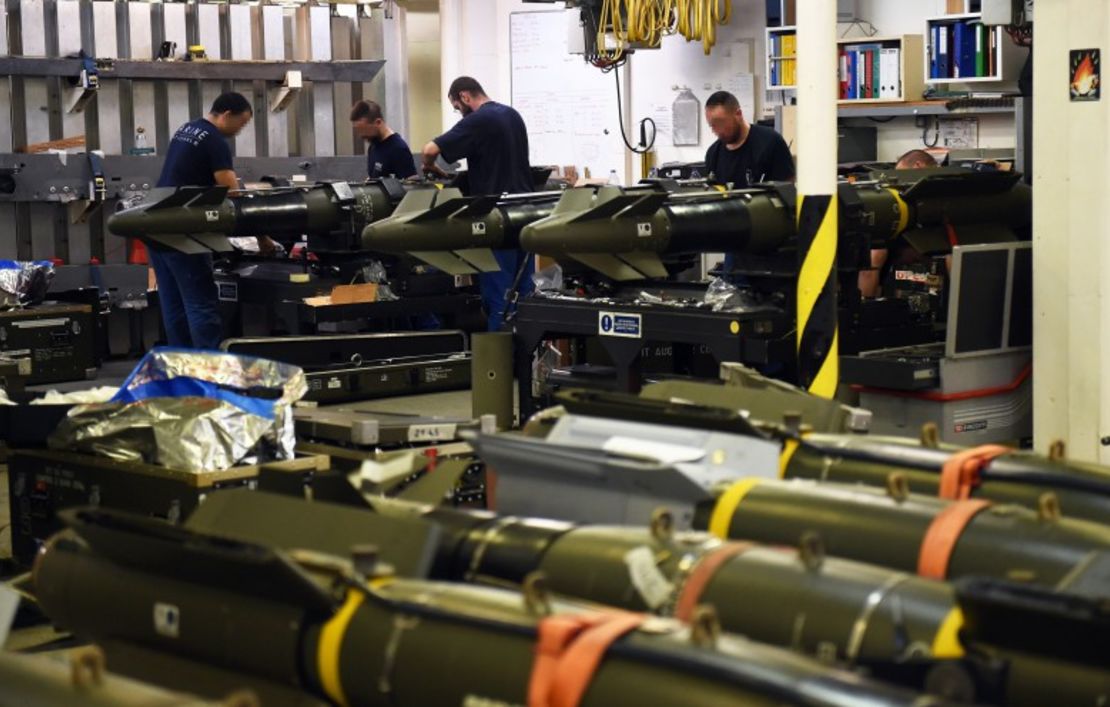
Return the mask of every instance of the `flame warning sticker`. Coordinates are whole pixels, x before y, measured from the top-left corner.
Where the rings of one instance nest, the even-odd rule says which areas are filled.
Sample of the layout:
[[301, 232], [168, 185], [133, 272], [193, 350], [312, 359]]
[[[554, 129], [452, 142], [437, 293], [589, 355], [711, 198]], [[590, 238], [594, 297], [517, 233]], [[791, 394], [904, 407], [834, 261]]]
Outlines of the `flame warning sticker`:
[[1071, 50], [1069, 66], [1069, 88], [1071, 101], [1096, 101], [1100, 99], [1101, 70], [1100, 55], [1100, 49], [1082, 49], [1080, 50]]

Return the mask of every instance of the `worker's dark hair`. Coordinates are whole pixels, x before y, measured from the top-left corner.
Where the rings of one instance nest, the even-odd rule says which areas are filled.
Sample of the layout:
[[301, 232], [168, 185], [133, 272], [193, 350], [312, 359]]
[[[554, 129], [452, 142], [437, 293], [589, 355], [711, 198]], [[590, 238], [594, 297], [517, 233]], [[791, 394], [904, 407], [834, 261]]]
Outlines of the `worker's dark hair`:
[[210, 113], [214, 115], [218, 115], [229, 112], [237, 115], [246, 112], [253, 113], [252, 107], [249, 101], [242, 94], [235, 92], [227, 92], [218, 96], [213, 103], [211, 108]]
[[896, 169], [910, 169], [933, 168], [939, 165], [932, 155], [926, 151], [921, 149], [913, 149], [902, 155], [898, 160], [895, 166]]
[[717, 91], [708, 98], [705, 105], [707, 109], [713, 107], [722, 106], [729, 110], [734, 111], [740, 109], [740, 105], [736, 96], [726, 91]]
[[474, 78], [467, 76], [462, 76], [455, 79], [450, 86], [448, 93], [449, 98], [456, 101], [460, 96], [461, 92], [467, 92], [472, 96], [478, 97], [487, 95], [479, 82]]
[[350, 121], [353, 122], [361, 120], [365, 120], [371, 123], [383, 118], [382, 107], [374, 101], [360, 100], [352, 106], [350, 114]]

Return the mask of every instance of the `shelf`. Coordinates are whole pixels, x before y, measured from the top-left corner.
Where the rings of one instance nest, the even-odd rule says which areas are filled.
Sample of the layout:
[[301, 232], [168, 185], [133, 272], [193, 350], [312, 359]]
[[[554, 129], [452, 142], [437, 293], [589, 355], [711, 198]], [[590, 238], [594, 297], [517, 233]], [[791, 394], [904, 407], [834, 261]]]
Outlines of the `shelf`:
[[[1003, 36], [1002, 28], [983, 25], [980, 13], [964, 13], [931, 17], [926, 20], [926, 30], [923, 56], [925, 80], [925, 85], [954, 84], [996, 83], [1004, 80], [1004, 69], [1005, 49], [1009, 43], [1007, 38]], [[982, 42], [989, 45], [991, 38], [995, 45], [992, 52], [989, 46], [983, 48], [985, 53], [984, 68], [990, 66], [993, 53], [994, 73], [983, 76], [972, 76], [959, 78], [946, 76], [930, 77], [931, 69], [931, 54], [933, 50], [933, 27], [946, 27], [946, 34], [954, 34], [952, 27], [963, 24], [970, 27], [986, 27], [987, 35], [979, 35], [976, 28], [976, 37], [982, 37]], [[950, 53], [945, 55], [950, 68], [957, 60], [955, 55], [960, 53], [960, 48], [954, 46], [956, 41], [949, 36]]]
[[992, 107], [948, 110], [945, 101], [894, 102], [870, 101], [861, 103], [853, 101], [838, 104], [838, 117], [843, 118], [897, 117], [912, 116], [946, 116], [996, 114], [1012, 114], [1014, 110], [1013, 106], [1003, 107]]

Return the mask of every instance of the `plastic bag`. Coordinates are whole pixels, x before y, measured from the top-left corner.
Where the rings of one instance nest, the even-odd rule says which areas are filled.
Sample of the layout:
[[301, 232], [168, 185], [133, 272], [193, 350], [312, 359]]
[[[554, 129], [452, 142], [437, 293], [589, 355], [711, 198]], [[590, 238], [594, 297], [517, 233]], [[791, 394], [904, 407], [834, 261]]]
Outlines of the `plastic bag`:
[[374, 260], [362, 268], [361, 272], [364, 282], [378, 285], [377, 292], [377, 297], [378, 301], [395, 301], [401, 299], [390, 289], [389, 282], [388, 273], [385, 267], [380, 261]]
[[213, 352], [162, 348], [153, 350], [145, 356], [109, 403], [76, 406], [48, 439], [49, 447], [91, 453], [122, 461], [139, 461], [192, 472], [224, 470], [236, 465], [294, 458], [295, 439], [292, 406], [308, 389], [301, 368], [263, 359]]
[[37, 304], [44, 299], [54, 275], [54, 268], [52, 263], [48, 261], [25, 262], [8, 260], [0, 260], [0, 308], [7, 308]]
[[714, 312], [721, 312], [728, 311], [732, 312], [749, 311], [760, 306], [758, 302], [747, 292], [739, 288], [724, 278], [717, 277], [710, 282], [704, 296], [704, 304], [708, 305]]
[[563, 272], [561, 266], [554, 264], [536, 272], [532, 276], [536, 292], [541, 296], [547, 296], [561, 293], [564, 287]]

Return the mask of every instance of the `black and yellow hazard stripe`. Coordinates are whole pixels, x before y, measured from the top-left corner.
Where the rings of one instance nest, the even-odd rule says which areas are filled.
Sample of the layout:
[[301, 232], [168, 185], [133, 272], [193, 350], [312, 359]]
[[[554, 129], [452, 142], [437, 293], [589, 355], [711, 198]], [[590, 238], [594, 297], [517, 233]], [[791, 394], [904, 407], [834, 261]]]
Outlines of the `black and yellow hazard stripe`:
[[838, 217], [837, 199], [831, 195], [806, 195], [799, 198], [797, 215], [799, 260], [800, 265], [797, 290], [797, 344], [798, 378], [800, 385], [812, 394], [829, 399], [835, 396], [839, 379], [836, 274], [836, 260]]

